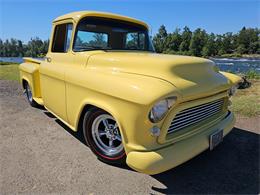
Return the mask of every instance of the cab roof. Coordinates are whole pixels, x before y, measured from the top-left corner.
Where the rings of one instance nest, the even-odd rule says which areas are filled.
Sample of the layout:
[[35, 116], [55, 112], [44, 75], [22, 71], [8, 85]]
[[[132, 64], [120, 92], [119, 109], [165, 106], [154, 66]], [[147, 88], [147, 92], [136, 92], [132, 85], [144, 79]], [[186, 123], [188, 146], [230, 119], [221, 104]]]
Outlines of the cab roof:
[[144, 26], [148, 29], [149, 28], [147, 24], [139, 20], [132, 18], [116, 14], [114, 14], [106, 12], [88, 11], [80, 11], [78, 12], [73, 12], [57, 17], [53, 22], [53, 23], [57, 23], [56, 22], [68, 19], [72, 19], [76, 22], [77, 22], [83, 18], [88, 16], [97, 17], [108, 18], [120, 20], [135, 23]]

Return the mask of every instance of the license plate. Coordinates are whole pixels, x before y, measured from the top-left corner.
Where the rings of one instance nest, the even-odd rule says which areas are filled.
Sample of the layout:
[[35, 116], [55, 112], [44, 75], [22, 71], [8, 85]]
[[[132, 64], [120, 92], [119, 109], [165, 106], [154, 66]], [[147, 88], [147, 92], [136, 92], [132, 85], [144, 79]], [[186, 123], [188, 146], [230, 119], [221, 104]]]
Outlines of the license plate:
[[223, 130], [220, 130], [216, 132], [211, 135], [210, 136], [210, 150], [213, 150], [218, 144], [222, 142], [223, 138]]

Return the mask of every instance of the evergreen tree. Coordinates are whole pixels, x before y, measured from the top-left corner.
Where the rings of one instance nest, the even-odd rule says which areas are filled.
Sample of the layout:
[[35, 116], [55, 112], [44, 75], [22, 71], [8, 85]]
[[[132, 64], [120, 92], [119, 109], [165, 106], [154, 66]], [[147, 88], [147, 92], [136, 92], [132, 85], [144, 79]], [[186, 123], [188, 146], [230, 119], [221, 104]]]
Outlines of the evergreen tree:
[[169, 34], [167, 38], [166, 37], [166, 42], [165, 44], [168, 50], [169, 48], [172, 51], [179, 51], [179, 48], [182, 41], [182, 37], [180, 33], [180, 29], [178, 28], [176, 28], [174, 32]]
[[259, 31], [258, 29], [248, 28], [248, 29], [244, 27], [239, 32], [237, 38], [238, 47], [237, 50], [238, 52], [249, 53], [255, 53], [257, 50], [259, 46]]
[[23, 45], [21, 40], [18, 40], [17, 52], [17, 56], [20, 57], [24, 56], [24, 50]]
[[190, 51], [191, 55], [198, 56], [202, 56], [202, 50], [207, 40], [207, 36], [206, 31], [199, 28], [195, 30], [192, 37], [190, 45]]
[[222, 53], [227, 54], [229, 54], [233, 52], [234, 51], [233, 42], [234, 44], [233, 37], [233, 36], [231, 32], [229, 32], [224, 34], [223, 33], [222, 40]]
[[0, 57], [4, 56], [4, 45], [2, 39], [0, 39]]
[[203, 48], [202, 51], [202, 56], [206, 57], [209, 56], [215, 56], [217, 53], [217, 51], [215, 39], [216, 38], [214, 33], [211, 33], [208, 37], [206, 43]]
[[154, 36], [153, 41], [155, 48], [156, 52], [161, 53], [166, 50], [165, 43], [166, 43], [166, 39], [168, 35], [166, 29], [164, 25], [162, 25], [159, 29], [158, 33]]
[[192, 32], [190, 30], [186, 25], [183, 30], [182, 37], [182, 41], [180, 45], [180, 51], [185, 52], [189, 51], [189, 48], [192, 36]]

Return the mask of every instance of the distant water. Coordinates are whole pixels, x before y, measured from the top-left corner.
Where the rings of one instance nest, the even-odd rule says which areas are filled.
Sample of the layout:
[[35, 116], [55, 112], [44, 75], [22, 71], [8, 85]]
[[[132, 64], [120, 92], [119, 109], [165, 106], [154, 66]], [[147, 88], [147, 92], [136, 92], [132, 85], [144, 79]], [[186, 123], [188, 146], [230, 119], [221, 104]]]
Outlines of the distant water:
[[213, 60], [220, 69], [220, 70], [233, 72], [238, 73], [244, 73], [250, 70], [254, 70], [260, 73], [260, 58], [211, 58], [211, 60]]
[[7, 62], [22, 63], [23, 62], [23, 58], [19, 57], [0, 57], [0, 62]]
[[[211, 58], [211, 60], [213, 60], [220, 69], [220, 70], [233, 72], [238, 73], [244, 73], [252, 69], [260, 73], [260, 58]], [[23, 62], [23, 59], [19, 57], [0, 57], [0, 61], [10, 62], [21, 63]]]

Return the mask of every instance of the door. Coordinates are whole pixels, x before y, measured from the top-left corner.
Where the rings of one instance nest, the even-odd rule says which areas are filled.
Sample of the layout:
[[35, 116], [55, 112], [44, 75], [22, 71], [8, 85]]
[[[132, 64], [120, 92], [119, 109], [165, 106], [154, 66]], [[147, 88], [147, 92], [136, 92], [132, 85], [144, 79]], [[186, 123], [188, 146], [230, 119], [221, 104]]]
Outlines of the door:
[[66, 22], [65, 23], [57, 24], [54, 27], [53, 36], [50, 45], [48, 54], [46, 55], [46, 59], [41, 65], [40, 69], [40, 73], [41, 91], [44, 104], [46, 108], [58, 116], [65, 121], [67, 121], [66, 104], [66, 95], [65, 74], [65, 70], [67, 66], [73, 63], [73, 55], [69, 50], [71, 42], [72, 28], [73, 27], [72, 23]]

